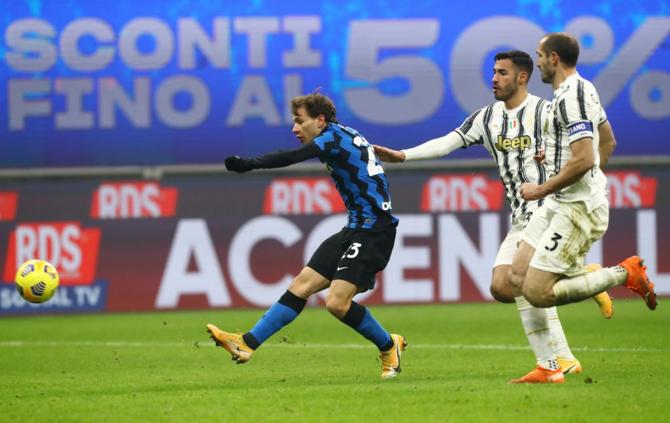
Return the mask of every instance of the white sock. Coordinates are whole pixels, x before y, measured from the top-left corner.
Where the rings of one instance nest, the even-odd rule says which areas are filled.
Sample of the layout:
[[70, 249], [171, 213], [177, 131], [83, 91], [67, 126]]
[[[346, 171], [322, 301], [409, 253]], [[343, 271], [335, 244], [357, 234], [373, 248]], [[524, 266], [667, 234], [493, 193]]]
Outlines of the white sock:
[[570, 360], [574, 360], [575, 358], [571, 351], [565, 334], [558, 316], [557, 309], [556, 307], [551, 307], [546, 309], [549, 321], [549, 329], [554, 348], [555, 354], [559, 357]]
[[592, 272], [570, 278], [560, 279], [553, 287], [553, 292], [556, 299], [556, 303], [560, 305], [579, 301], [593, 296], [610, 288], [623, 284], [627, 279], [627, 272], [623, 267], [615, 266], [616, 267], [605, 268]]
[[546, 309], [538, 308], [533, 307], [523, 296], [519, 297], [514, 297], [520, 314], [522, 324], [531, 348], [535, 354], [537, 362], [542, 367], [553, 370], [559, 369], [558, 367], [551, 337], [549, 326], [549, 321]]

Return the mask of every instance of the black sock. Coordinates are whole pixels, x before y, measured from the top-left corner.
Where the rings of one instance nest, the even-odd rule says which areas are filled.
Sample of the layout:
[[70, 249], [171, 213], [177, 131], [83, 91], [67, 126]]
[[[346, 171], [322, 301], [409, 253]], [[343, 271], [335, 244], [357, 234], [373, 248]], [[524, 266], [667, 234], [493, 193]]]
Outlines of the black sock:
[[278, 303], [282, 304], [292, 309], [298, 313], [299, 315], [304, 308], [306, 304], [306, 299], [301, 298], [297, 296], [288, 290], [287, 290], [278, 301]]
[[249, 346], [252, 350], [256, 350], [260, 345], [260, 344], [254, 336], [249, 332], [248, 332], [242, 335], [242, 337], [247, 346]]
[[366, 312], [366, 308], [363, 306], [353, 301], [349, 309], [341, 321], [356, 330], [357, 330], [360, 324], [363, 320], [365, 316]]

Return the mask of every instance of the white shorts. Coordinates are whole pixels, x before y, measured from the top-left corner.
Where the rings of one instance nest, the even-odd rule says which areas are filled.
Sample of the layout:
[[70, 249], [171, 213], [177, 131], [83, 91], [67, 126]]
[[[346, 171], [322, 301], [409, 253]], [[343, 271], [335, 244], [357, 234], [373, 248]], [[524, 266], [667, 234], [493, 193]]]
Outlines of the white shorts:
[[594, 242], [602, 238], [607, 229], [609, 220], [609, 207], [607, 203], [601, 204], [589, 212], [583, 202], [565, 203], [559, 202], [548, 198], [544, 205], [534, 212], [522, 235], [522, 239], [536, 249], [530, 263], [530, 267], [570, 277], [586, 273], [584, 262], [585, 257]]
[[493, 268], [503, 265], [511, 265], [515, 254], [518, 248], [518, 244], [521, 240], [523, 230], [523, 226], [518, 224], [513, 224], [500, 246], [494, 263]]

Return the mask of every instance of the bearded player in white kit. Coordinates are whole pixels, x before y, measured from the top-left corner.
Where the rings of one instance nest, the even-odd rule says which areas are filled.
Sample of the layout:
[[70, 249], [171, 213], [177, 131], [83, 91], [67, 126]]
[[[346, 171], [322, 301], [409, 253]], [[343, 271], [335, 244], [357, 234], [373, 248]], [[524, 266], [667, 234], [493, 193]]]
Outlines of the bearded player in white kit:
[[[611, 132], [595, 87], [579, 75], [576, 69], [580, 46], [575, 38], [565, 33], [552, 33], [542, 38], [537, 49], [538, 63], [543, 82], [552, 84], [554, 92], [548, 119], [543, 129], [546, 135], [545, 165], [549, 178], [543, 183], [524, 183], [521, 188], [522, 197], [527, 201], [545, 199], [545, 204], [531, 218], [522, 235], [522, 240], [513, 260], [511, 278], [513, 284], [522, 290], [524, 296], [534, 307], [551, 307], [580, 301], [616, 286], [624, 285], [642, 297], [649, 309], [656, 309], [656, 297], [653, 283], [648, 279], [642, 259], [636, 256], [629, 257], [616, 266], [586, 273], [584, 259], [592, 244], [603, 236], [608, 226], [609, 207], [606, 189], [606, 178], [600, 168], [601, 159], [606, 161], [608, 157], [600, 157], [603, 150], [598, 128], [604, 126]], [[559, 383], [564, 380], [555, 354], [549, 349], [544, 352], [546, 359], [524, 377], [511, 381], [515, 383]], [[546, 339], [548, 334], [540, 333]]]
[[[542, 205], [544, 200], [523, 200], [520, 189], [524, 182], [543, 183], [546, 178], [544, 166], [534, 158], [540, 155], [543, 123], [546, 119], [550, 102], [528, 93], [527, 86], [533, 70], [533, 60], [527, 53], [517, 50], [498, 53], [495, 57], [492, 81], [493, 94], [497, 101], [475, 112], [467, 118], [461, 126], [443, 137], [431, 140], [413, 148], [398, 151], [375, 145], [377, 156], [383, 161], [400, 162], [441, 157], [461, 148], [479, 144], [487, 149], [496, 162], [501, 180], [505, 187], [506, 197], [512, 211], [512, 227], [500, 247], [493, 268], [491, 294], [499, 301], [507, 303], [516, 302], [527, 337], [539, 364], [549, 359], [544, 352], [550, 350], [557, 358], [564, 373], [577, 373], [582, 371], [581, 364], [572, 354], [555, 308], [537, 309], [527, 302], [520, 291], [512, 286], [509, 279], [510, 266], [523, 230], [531, 215]], [[595, 297], [605, 318], [611, 317], [612, 307], [609, 295], [604, 292]], [[540, 338], [538, 332], [548, 335]], [[528, 322], [533, 322], [532, 327], [528, 327]], [[613, 138], [607, 138], [613, 143]]]

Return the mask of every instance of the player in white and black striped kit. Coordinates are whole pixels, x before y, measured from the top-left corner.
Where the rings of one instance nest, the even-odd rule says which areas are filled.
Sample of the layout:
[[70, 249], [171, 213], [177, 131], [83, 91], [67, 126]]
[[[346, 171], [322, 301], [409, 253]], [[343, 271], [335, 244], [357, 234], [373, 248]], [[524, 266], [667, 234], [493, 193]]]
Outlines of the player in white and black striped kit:
[[[542, 183], [524, 183], [521, 188], [522, 198], [529, 201], [545, 199], [545, 203], [531, 218], [524, 231], [512, 265], [512, 284], [521, 288], [525, 298], [535, 307], [552, 307], [579, 301], [618, 285], [625, 285], [643, 298], [647, 306], [652, 310], [657, 306], [653, 283], [647, 277], [643, 260], [634, 255], [615, 266], [587, 273], [584, 259], [592, 244], [604, 235], [609, 222], [609, 207], [606, 189], [606, 178], [601, 169], [601, 161], [606, 163], [614, 147], [614, 138], [595, 87], [575, 70], [579, 54], [579, 44], [575, 38], [565, 33], [552, 33], [541, 39], [537, 50], [538, 62], [543, 82], [552, 84], [554, 93], [544, 131], [547, 133], [545, 163], [548, 179]], [[551, 358], [540, 363], [532, 372], [512, 382], [521, 383], [545, 383], [562, 382], [563, 376], [555, 356], [548, 349], [544, 354]], [[545, 340], [549, 338], [547, 334], [539, 333]]]
[[[530, 55], [521, 51], [499, 52], [495, 57], [492, 82], [494, 96], [497, 101], [478, 110], [468, 117], [462, 125], [445, 136], [426, 142], [414, 148], [398, 151], [375, 145], [377, 156], [384, 161], [397, 162], [441, 157], [461, 148], [465, 148], [475, 144], [484, 145], [496, 162], [500, 177], [505, 189], [507, 200], [512, 210], [512, 227], [501, 245], [493, 267], [491, 293], [499, 301], [507, 303], [516, 302], [530, 344], [535, 352], [538, 364], [557, 355], [565, 373], [577, 373], [581, 371], [581, 365], [571, 352], [555, 308], [537, 310], [524, 299], [520, 290], [514, 290], [509, 280], [510, 267], [522, 232], [532, 213], [542, 205], [543, 200], [525, 200], [521, 194], [522, 183], [531, 182], [541, 184], [546, 178], [544, 166], [535, 157], [540, 156], [542, 148], [541, 138], [550, 103], [543, 99], [528, 93], [527, 86], [533, 70], [533, 63]], [[609, 318], [612, 312], [610, 296], [605, 292], [597, 298], [604, 315]], [[549, 339], [538, 338], [538, 330], [550, 335]], [[538, 316], [542, 317], [540, 325], [536, 324]], [[533, 322], [533, 327], [529, 329], [528, 322]], [[549, 358], [545, 351], [551, 351]]]

